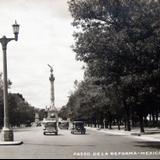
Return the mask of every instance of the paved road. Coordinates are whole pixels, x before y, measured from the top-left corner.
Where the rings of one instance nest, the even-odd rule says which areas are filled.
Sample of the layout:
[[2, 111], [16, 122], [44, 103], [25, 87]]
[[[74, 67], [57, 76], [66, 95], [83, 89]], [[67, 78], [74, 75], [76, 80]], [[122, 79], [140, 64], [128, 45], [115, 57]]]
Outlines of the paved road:
[[[97, 158], [102, 159], [111, 158], [115, 159], [124, 158], [143, 158], [151, 159], [160, 158], [160, 154], [152, 156], [148, 154], [159, 154], [156, 152], [160, 152], [160, 142], [145, 142], [141, 140], [132, 137], [126, 136], [117, 136], [109, 135], [95, 131], [87, 130], [87, 135], [71, 135], [69, 131], [64, 130], [60, 130], [59, 135], [57, 136], [44, 136], [41, 128], [29, 128], [25, 129], [22, 129], [15, 131], [15, 140], [21, 140], [25, 143], [20, 146], [0, 146], [0, 159], [29, 159], [69, 159], [83, 159]], [[141, 153], [143, 155], [137, 155]]]

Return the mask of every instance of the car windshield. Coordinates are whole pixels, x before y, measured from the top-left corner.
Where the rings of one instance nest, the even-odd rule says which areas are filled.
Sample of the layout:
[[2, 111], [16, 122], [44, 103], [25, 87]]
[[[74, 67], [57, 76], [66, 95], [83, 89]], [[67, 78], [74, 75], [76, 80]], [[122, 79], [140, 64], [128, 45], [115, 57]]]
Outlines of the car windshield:
[[60, 124], [64, 125], [68, 125], [68, 122], [63, 122]]
[[51, 123], [53, 122], [49, 123], [47, 123], [46, 122], [45, 127], [55, 127], [56, 125], [56, 123]]
[[76, 127], [83, 127], [84, 125], [84, 123], [82, 122], [76, 122], [72, 124]]

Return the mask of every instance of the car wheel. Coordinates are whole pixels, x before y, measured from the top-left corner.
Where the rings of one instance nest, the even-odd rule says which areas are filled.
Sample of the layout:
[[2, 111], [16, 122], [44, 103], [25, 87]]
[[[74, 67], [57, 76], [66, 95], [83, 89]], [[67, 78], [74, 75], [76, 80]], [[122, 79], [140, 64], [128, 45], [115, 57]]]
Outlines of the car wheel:
[[46, 133], [43, 133], [43, 135], [46, 135]]

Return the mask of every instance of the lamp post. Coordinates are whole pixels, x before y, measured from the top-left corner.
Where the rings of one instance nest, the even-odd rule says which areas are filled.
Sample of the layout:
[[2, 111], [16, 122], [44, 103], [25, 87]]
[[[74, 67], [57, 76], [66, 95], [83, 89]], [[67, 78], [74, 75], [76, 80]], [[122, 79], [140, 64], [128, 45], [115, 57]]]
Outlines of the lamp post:
[[0, 37], [0, 42], [2, 46], [3, 54], [3, 91], [4, 107], [4, 126], [2, 130], [2, 142], [0, 142], [0, 144], [7, 144], [7, 145], [11, 143], [12, 144], [23, 143], [21, 142], [14, 142], [14, 138], [13, 131], [11, 128], [10, 124], [9, 123], [9, 116], [8, 99], [8, 88], [7, 71], [7, 44], [11, 41], [13, 40], [18, 41], [19, 27], [19, 26], [15, 20], [15, 24], [13, 26], [12, 24], [13, 30], [13, 32], [15, 36], [14, 38], [8, 38], [5, 36], [4, 35], [1, 39]]

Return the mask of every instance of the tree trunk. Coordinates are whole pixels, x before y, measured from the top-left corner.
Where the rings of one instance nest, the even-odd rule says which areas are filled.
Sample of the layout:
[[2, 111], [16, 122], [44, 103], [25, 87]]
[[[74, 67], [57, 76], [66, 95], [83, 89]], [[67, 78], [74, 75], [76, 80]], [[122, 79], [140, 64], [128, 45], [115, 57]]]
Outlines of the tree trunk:
[[152, 120], [152, 115], [150, 113], [149, 117], [149, 121], [151, 124]]
[[145, 124], [144, 122], [145, 127], [148, 127], [148, 123], [147, 116], [145, 117], [144, 118]]
[[124, 108], [125, 106], [126, 116], [126, 126], [125, 130], [127, 131], [131, 131], [130, 117], [130, 110], [129, 105], [128, 107], [125, 101], [126, 100], [123, 100]]
[[117, 122], [118, 120], [118, 130], [121, 130], [120, 124], [120, 120], [118, 118]]
[[106, 129], [106, 122], [107, 121], [103, 120], [103, 125], [104, 127], [102, 128]]
[[156, 123], [155, 118], [155, 114], [153, 112], [152, 117], [153, 122], [153, 126], [154, 128]]
[[98, 123], [98, 129], [100, 125], [99, 124], [99, 120]]
[[100, 122], [101, 128], [104, 128], [104, 124], [103, 121], [104, 117], [104, 113], [102, 112], [101, 111]]
[[106, 129], [110, 128], [108, 126], [108, 121], [106, 121], [105, 126]]
[[110, 120], [109, 125], [109, 129], [112, 129], [112, 122]]
[[131, 131], [130, 117], [129, 107], [126, 107], [126, 131]]
[[158, 111], [157, 109], [156, 116], [156, 127], [158, 127], [158, 121], [159, 123], [158, 117], [159, 119]]
[[127, 125], [126, 120], [124, 121], [125, 129], [126, 131]]
[[96, 118], [94, 121], [94, 128], [96, 128]]
[[143, 133], [145, 132], [144, 127], [144, 122], [143, 117], [144, 116], [140, 115], [140, 132]]
[[109, 129], [112, 129], [112, 117], [113, 116], [109, 115]]

